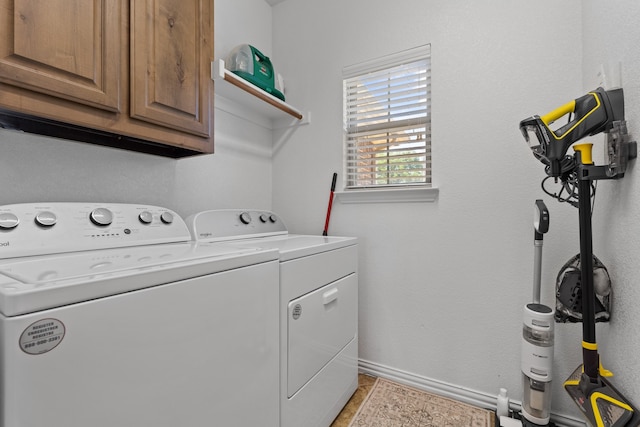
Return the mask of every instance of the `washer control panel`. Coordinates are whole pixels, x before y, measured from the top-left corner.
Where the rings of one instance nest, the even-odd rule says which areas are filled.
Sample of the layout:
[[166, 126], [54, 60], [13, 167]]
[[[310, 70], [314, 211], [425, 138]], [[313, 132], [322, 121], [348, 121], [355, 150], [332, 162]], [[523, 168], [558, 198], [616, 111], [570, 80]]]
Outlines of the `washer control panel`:
[[224, 240], [243, 239], [255, 237], [263, 237], [273, 235], [284, 235], [288, 234], [286, 227], [282, 220], [275, 214], [269, 211], [249, 210], [208, 210], [191, 216], [186, 219], [187, 224], [194, 240], [219, 241]]
[[27, 256], [132, 246], [190, 241], [191, 237], [185, 222], [179, 215], [168, 209], [155, 206], [131, 204], [73, 203], [29, 203], [0, 206], [0, 259]]

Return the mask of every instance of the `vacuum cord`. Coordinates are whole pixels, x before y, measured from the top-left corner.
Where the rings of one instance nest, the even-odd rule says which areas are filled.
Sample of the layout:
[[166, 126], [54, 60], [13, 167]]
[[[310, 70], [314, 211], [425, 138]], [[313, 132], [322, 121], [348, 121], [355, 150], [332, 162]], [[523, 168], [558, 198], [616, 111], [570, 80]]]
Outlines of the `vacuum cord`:
[[[541, 188], [546, 194], [562, 203], [567, 203], [578, 209], [579, 204], [578, 185], [577, 173], [575, 171], [563, 176], [561, 187], [559, 192], [553, 192], [547, 189], [547, 181], [552, 177], [548, 176], [543, 179], [541, 183]], [[593, 214], [593, 208], [595, 203], [595, 199], [597, 186], [597, 181], [592, 181], [591, 186], [590, 197], [592, 201], [592, 207], [591, 214]]]

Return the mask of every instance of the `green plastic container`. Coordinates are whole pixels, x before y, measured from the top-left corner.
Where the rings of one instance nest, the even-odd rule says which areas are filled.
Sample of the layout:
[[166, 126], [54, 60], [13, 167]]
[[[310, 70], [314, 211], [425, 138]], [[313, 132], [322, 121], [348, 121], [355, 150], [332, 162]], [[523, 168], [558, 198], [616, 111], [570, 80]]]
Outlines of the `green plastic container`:
[[257, 86], [266, 92], [284, 101], [285, 99], [284, 94], [276, 88], [276, 81], [274, 68], [269, 58], [254, 47], [248, 44], [244, 44], [238, 46], [232, 50], [227, 59], [227, 69], [242, 78]]

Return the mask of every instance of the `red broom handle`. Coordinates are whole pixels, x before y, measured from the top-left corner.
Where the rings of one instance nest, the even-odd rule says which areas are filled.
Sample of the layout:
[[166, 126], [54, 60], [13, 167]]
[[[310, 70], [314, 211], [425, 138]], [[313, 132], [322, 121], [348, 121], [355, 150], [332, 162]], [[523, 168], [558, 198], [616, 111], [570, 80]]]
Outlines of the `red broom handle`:
[[322, 234], [323, 236], [327, 236], [328, 232], [328, 228], [329, 224], [333, 201], [336, 183], [337, 177], [337, 173], [334, 173], [333, 175], [330, 194], [327, 211], [324, 229]]

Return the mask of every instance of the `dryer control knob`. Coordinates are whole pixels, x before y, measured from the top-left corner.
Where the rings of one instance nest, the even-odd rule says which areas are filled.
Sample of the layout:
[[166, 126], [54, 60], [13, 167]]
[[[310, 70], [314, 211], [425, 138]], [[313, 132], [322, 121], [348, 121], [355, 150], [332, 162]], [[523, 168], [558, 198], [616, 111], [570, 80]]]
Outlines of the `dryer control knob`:
[[274, 216], [273, 214], [269, 216], [269, 220], [272, 224], [273, 223], [277, 222], [277, 218], [275, 214]]
[[247, 225], [251, 223], [251, 217], [249, 213], [247, 212], [242, 212], [239, 217], [240, 221], [244, 224]]
[[161, 214], [161, 221], [165, 224], [170, 224], [173, 222], [174, 218], [173, 214], [171, 214], [171, 213], [166, 211]]
[[57, 221], [57, 216], [52, 212], [48, 211], [44, 211], [38, 213], [34, 219], [35, 222], [38, 226], [46, 228], [51, 227], [55, 225]]
[[147, 211], [144, 211], [140, 213], [138, 217], [140, 222], [144, 224], [149, 224], [152, 222], [153, 218], [153, 216], [151, 212]]
[[11, 213], [0, 213], [0, 229], [2, 229], [6, 230], [15, 228], [19, 223], [19, 219], [18, 218], [15, 214]]
[[90, 219], [92, 223], [98, 226], [107, 226], [111, 224], [113, 220], [113, 213], [109, 209], [105, 208], [95, 208], [90, 214]]
[[262, 214], [259, 216], [260, 222], [265, 223], [269, 220], [267, 215], [266, 214]]

